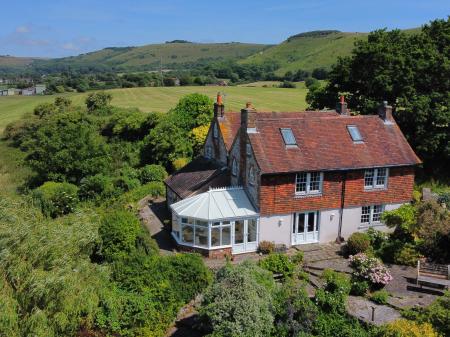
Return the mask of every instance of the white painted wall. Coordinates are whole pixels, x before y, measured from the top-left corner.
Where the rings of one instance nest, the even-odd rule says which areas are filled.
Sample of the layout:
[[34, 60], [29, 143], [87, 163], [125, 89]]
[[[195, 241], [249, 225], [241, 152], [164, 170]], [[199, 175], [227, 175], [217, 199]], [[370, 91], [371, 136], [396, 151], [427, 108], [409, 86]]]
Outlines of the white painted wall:
[[319, 211], [319, 242], [322, 243], [334, 242], [338, 235], [340, 209], [332, 209], [330, 210]]
[[260, 242], [263, 241], [271, 241], [277, 244], [284, 244], [289, 247], [291, 244], [291, 232], [293, 217], [291, 213], [287, 215], [280, 215], [265, 217], [264, 216], [260, 217], [260, 234], [259, 238]]
[[[361, 217], [362, 207], [353, 207], [351, 208], [345, 208], [343, 213], [343, 217], [342, 230], [341, 234], [344, 239], [348, 239], [351, 234], [358, 231], [362, 232], [367, 230], [367, 227], [361, 227], [360, 221]], [[385, 204], [385, 210], [393, 210], [399, 208], [403, 203], [397, 204]], [[388, 232], [393, 230], [384, 225], [380, 224], [373, 227], [375, 229]]]

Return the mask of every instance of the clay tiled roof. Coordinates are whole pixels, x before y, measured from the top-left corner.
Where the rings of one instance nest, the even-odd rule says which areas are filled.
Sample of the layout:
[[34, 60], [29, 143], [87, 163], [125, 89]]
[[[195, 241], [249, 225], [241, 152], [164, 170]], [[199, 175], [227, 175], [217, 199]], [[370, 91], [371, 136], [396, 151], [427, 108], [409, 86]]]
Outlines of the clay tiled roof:
[[229, 176], [227, 170], [214, 162], [203, 157], [197, 157], [183, 168], [173, 174], [165, 180], [165, 184], [176, 193], [179, 197], [183, 198], [206, 191], [211, 187], [221, 187], [229, 185]]
[[240, 117], [240, 112], [226, 112], [223, 117], [218, 118], [219, 123], [219, 127], [223, 136], [225, 145], [228, 152], [230, 150], [235, 137], [240, 127], [241, 118]]
[[[248, 134], [258, 164], [263, 174], [321, 170], [355, 169], [382, 166], [391, 166], [414, 165], [419, 164], [420, 160], [411, 148], [396, 123], [386, 124], [377, 115], [361, 116], [342, 116], [334, 112], [303, 112], [301, 113], [256, 113], [256, 126], [257, 132]], [[279, 128], [291, 128], [296, 139], [298, 147], [286, 147]], [[347, 129], [347, 125], [357, 125], [364, 141], [360, 143], [353, 143]]]

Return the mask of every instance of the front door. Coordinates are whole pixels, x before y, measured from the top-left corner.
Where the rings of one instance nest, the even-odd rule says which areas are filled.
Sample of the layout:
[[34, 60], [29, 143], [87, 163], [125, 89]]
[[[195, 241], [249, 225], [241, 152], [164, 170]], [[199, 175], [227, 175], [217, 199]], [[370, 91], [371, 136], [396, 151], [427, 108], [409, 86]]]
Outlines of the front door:
[[236, 254], [248, 252], [253, 252], [257, 250], [258, 244], [258, 221], [255, 217], [254, 219], [242, 220], [238, 220], [234, 221], [233, 230], [233, 254]]
[[296, 245], [301, 244], [318, 242], [319, 238], [319, 223], [318, 218], [319, 212], [313, 212], [295, 213], [294, 218], [292, 230], [292, 245]]

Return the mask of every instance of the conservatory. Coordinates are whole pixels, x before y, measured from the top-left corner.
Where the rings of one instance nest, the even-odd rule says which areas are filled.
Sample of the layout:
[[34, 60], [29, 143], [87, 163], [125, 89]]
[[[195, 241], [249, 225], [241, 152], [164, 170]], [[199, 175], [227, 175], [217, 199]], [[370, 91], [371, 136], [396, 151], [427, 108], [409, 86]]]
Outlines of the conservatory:
[[236, 254], [256, 251], [258, 246], [259, 228], [259, 215], [252, 204], [243, 188], [239, 187], [227, 187], [214, 189], [185, 199], [171, 205], [172, 215], [172, 235], [179, 245], [205, 250], [229, 249], [232, 254]]

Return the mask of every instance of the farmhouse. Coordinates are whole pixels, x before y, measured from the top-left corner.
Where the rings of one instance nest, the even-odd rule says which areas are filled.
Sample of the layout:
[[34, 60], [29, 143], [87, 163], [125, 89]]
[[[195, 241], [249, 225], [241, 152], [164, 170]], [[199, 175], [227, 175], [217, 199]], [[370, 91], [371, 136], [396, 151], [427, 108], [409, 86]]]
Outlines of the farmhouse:
[[201, 252], [211, 257], [215, 257], [256, 251], [260, 241], [271, 241], [277, 244], [289, 246], [311, 243], [322, 243], [345, 239], [353, 232], [366, 230], [371, 227], [387, 231], [381, 220], [381, 213], [385, 210], [392, 210], [411, 200], [414, 180], [414, 167], [422, 162], [414, 153], [392, 116], [392, 108], [385, 103], [380, 107], [377, 115], [351, 115], [343, 98], [334, 111], [279, 112], [257, 112], [249, 103], [240, 113], [226, 112], [219, 94], [214, 107], [214, 114], [204, 146], [204, 156], [197, 158], [186, 167], [166, 179], [167, 202], [172, 212], [172, 235], [180, 247]]

